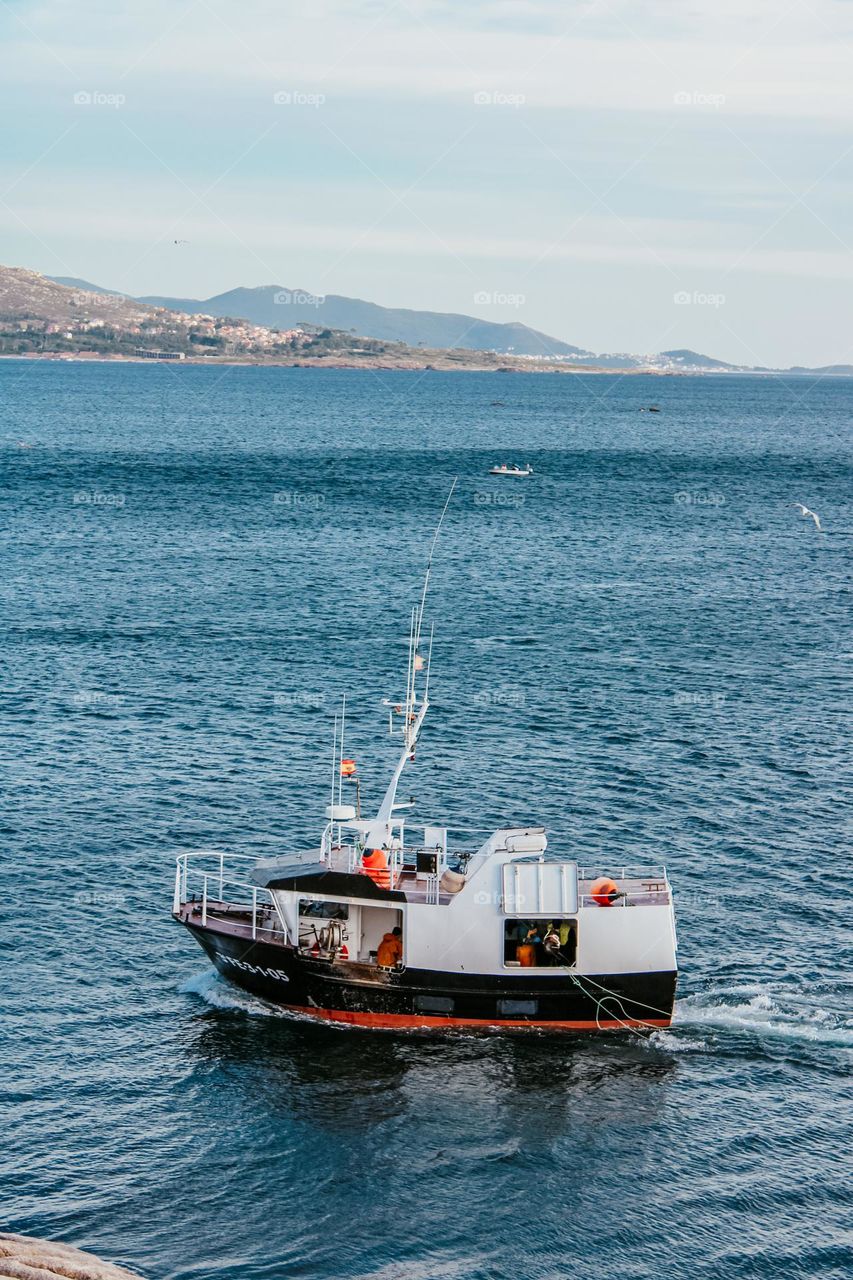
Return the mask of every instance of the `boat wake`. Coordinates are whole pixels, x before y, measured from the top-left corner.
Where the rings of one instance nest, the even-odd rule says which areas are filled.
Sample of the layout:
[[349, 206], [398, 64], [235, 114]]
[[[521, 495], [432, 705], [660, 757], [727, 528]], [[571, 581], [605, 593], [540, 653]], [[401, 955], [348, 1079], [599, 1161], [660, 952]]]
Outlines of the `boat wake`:
[[[178, 989], [180, 993], [197, 997], [211, 1008], [225, 1012], [238, 1013], [251, 1018], [270, 1018], [316, 1026], [315, 1020], [309, 1015], [275, 1005], [254, 994], [232, 985], [213, 968], [194, 975], [183, 982]], [[345, 1024], [323, 1024], [334, 1031], [349, 1031], [353, 1029]]]
[[694, 1030], [729, 1030], [751, 1032], [760, 1037], [853, 1048], [853, 1024], [842, 1012], [829, 1008], [812, 1008], [784, 1007], [781, 1001], [753, 987], [739, 987], [719, 992], [687, 997], [676, 1002], [674, 1028], [688, 1028]]
[[203, 1002], [213, 1008], [225, 1011], [241, 1013], [251, 1017], [287, 1017], [286, 1011], [268, 1003], [259, 997], [234, 986], [220, 976], [215, 969], [207, 969], [185, 980], [178, 989], [180, 993], [199, 997]]
[[[657, 1031], [648, 1037], [648, 1043], [675, 1053], [701, 1052], [709, 1048], [708, 1040], [697, 1033], [734, 1031], [752, 1033], [762, 1039], [771, 1038], [843, 1048], [853, 1048], [853, 1023], [840, 1012], [827, 1009], [786, 1009], [769, 995], [752, 987], [737, 987], [718, 992], [686, 997], [677, 1001], [672, 1029]], [[231, 984], [211, 968], [194, 975], [180, 985], [179, 992], [197, 997], [211, 1008], [252, 1017], [268, 1017], [303, 1022], [312, 1020], [304, 1015], [280, 1008]], [[349, 1029], [342, 1025], [334, 1029]]]

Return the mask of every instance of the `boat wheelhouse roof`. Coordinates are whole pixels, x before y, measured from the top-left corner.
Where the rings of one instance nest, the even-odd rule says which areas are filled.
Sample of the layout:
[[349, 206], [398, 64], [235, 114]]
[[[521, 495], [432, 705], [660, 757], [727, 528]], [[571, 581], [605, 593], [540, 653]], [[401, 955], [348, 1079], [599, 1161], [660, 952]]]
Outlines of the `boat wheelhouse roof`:
[[265, 871], [263, 867], [256, 868], [252, 878], [260, 887], [272, 890], [282, 890], [357, 899], [405, 902], [407, 897], [403, 891], [382, 887], [366, 874], [330, 869], [327, 864], [319, 862], [314, 864], [303, 864], [289, 868], [278, 866]]

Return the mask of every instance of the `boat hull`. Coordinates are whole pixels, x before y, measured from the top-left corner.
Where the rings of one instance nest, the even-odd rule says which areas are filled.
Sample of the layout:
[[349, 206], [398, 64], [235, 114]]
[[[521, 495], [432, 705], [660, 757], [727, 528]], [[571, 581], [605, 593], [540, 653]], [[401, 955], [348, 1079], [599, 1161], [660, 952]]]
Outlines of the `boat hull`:
[[287, 946], [243, 938], [195, 923], [183, 921], [223, 976], [242, 988], [292, 1012], [323, 1022], [385, 1030], [447, 1030], [531, 1032], [593, 1032], [666, 1028], [671, 1023], [677, 975], [675, 971], [597, 975], [567, 974], [544, 976], [528, 971], [523, 976], [459, 974], [417, 969], [385, 970], [369, 965], [312, 957]]

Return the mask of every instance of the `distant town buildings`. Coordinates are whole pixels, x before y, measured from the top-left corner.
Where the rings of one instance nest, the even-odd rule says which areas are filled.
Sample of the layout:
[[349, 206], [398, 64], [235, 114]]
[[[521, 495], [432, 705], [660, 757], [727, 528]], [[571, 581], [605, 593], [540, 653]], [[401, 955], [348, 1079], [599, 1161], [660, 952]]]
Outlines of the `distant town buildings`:
[[[49, 350], [49, 338], [72, 343], [86, 335], [99, 338], [116, 352], [136, 340], [132, 354], [147, 359], [182, 359], [189, 355], [270, 353], [304, 345], [311, 338], [298, 327], [280, 331], [270, 329], [237, 319], [227, 319], [204, 314], [190, 315], [160, 309], [149, 316], [137, 313], [127, 318], [112, 314], [108, 319], [84, 314], [67, 319], [47, 320], [30, 317], [8, 318], [1, 323], [6, 336], [17, 334], [41, 343], [41, 349]], [[155, 339], [156, 345], [137, 345], [140, 338]]]

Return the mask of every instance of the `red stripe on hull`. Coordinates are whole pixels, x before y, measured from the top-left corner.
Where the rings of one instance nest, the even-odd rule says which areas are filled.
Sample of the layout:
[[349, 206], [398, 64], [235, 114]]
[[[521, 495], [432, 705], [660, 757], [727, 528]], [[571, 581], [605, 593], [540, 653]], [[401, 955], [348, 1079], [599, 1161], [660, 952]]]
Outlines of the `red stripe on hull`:
[[509, 1028], [525, 1030], [591, 1031], [649, 1027], [666, 1028], [671, 1025], [671, 1019], [663, 1018], [636, 1020], [627, 1018], [619, 1020], [545, 1021], [493, 1019], [476, 1019], [451, 1017], [371, 1013], [286, 1005], [292, 1011], [318, 1020], [377, 1029], [392, 1029], [473, 1028], [483, 1030], [494, 1028]]

